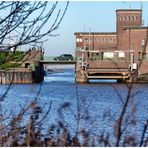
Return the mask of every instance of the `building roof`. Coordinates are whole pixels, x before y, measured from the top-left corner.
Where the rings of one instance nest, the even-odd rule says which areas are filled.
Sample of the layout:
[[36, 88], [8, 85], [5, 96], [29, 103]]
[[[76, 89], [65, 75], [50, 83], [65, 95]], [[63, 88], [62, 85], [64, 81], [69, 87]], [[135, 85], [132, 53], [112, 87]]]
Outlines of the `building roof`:
[[142, 9], [117, 9], [116, 12], [119, 11], [142, 11]]
[[123, 26], [124, 29], [148, 29], [148, 26]]
[[75, 32], [74, 35], [79, 34], [81, 34], [86, 35], [84, 34], [90, 35], [88, 34], [93, 35], [116, 35], [116, 32]]

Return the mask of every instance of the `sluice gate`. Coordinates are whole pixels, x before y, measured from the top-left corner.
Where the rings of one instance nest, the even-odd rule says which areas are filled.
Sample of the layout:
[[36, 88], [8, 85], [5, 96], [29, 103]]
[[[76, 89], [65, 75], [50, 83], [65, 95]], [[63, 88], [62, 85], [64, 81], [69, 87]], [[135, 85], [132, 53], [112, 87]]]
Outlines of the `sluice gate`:
[[[93, 55], [90, 54], [93, 52], [83, 51], [80, 54], [79, 52], [79, 57], [76, 62], [76, 82], [85, 83], [89, 81], [91, 79], [115, 79], [119, 82], [129, 82], [133, 80], [133, 79], [136, 80], [136, 75], [137, 63], [134, 63], [134, 57], [133, 53], [125, 53], [128, 54], [128, 59], [124, 59], [120, 60], [116, 58], [116, 59], [107, 58], [103, 57], [100, 57], [99, 54], [98, 54], [99, 58], [97, 60], [97, 58], [92, 60]], [[93, 53], [95, 53], [94, 50]], [[103, 55], [102, 52], [101, 55]], [[96, 52], [98, 53], [98, 51]], [[90, 57], [91, 55], [91, 59]]]

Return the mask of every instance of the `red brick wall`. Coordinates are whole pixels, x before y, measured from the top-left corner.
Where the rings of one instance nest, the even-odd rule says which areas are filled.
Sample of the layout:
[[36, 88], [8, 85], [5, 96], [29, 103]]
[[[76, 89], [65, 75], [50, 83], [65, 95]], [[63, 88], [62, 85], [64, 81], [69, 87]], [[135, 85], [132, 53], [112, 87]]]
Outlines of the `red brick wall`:
[[[106, 51], [113, 50], [123, 50], [127, 52], [127, 51], [132, 50], [134, 51], [134, 62], [138, 63], [139, 57], [141, 57], [143, 50], [142, 43], [142, 39], [146, 39], [148, 35], [148, 30], [145, 28], [141, 28], [142, 22], [142, 11], [140, 10], [136, 10], [130, 9], [128, 10], [117, 10], [116, 17], [116, 33], [75, 33], [76, 37], [76, 48], [81, 48], [88, 47], [88, 49], [93, 50], [108, 50]], [[109, 67], [116, 68], [118, 67], [123, 68], [128, 68], [129, 63], [128, 65], [126, 62], [116, 62], [116, 63], [109, 61], [98, 62], [96, 61], [89, 61], [89, 67], [92, 68], [105, 68]], [[141, 66], [139, 70], [142, 74], [142, 72], [147, 72], [148, 74], [148, 62], [145, 61]], [[83, 55], [81, 53], [77, 51], [75, 56], [79, 56]], [[77, 42], [77, 38], [81, 40], [81, 42]], [[128, 27], [132, 27], [138, 27], [129, 29]], [[147, 45], [147, 49], [148, 51], [148, 47]]]
[[[144, 40], [146, 41], [147, 34], [147, 29], [130, 29], [132, 30], [127, 29], [123, 31], [122, 36], [121, 35], [118, 43], [118, 48], [119, 50], [123, 49], [121, 50], [127, 50], [125, 51], [133, 50], [134, 52], [135, 60], [136, 62], [139, 58], [139, 54], [142, 54], [143, 50], [142, 45], [142, 39], [146, 39]], [[145, 45], [146, 43], [145, 41]]]
[[[130, 46], [129, 48], [129, 32], [127, 29], [125, 32], [124, 27], [133, 26], [141, 26], [142, 22], [141, 18], [142, 14], [142, 11], [138, 10], [140, 11], [131, 11], [117, 10], [116, 13], [116, 24], [117, 40], [117, 48], [120, 50], [129, 50]], [[133, 19], [134, 16], [134, 21]]]
[[119, 62], [109, 61], [105, 61], [99, 62], [101, 61], [96, 62], [92, 61], [89, 61], [88, 64], [89, 64], [89, 68], [91, 69], [95, 68], [93, 69], [97, 68], [104, 69], [124, 69], [129, 67], [129, 63], [125, 62]]
[[[86, 47], [91, 50], [98, 50], [103, 48], [104, 49], [109, 49], [116, 48], [117, 44], [117, 38], [116, 34], [100, 34], [102, 33], [98, 34], [84, 34], [86, 35], [79, 33], [77, 33], [76, 36], [76, 48], [82, 48]], [[79, 41], [81, 38], [82, 42]]]
[[[116, 13], [116, 29], [118, 30], [116, 30], [118, 34], [123, 30], [123, 25], [124, 27], [127, 26], [125, 27], [130, 26], [141, 26], [142, 24], [142, 11], [140, 10], [132, 10], [128, 9], [130, 10], [117, 10]], [[134, 16], [134, 21], [133, 19]]]
[[143, 61], [138, 70], [139, 74], [142, 74], [147, 73], [148, 75], [148, 61]]

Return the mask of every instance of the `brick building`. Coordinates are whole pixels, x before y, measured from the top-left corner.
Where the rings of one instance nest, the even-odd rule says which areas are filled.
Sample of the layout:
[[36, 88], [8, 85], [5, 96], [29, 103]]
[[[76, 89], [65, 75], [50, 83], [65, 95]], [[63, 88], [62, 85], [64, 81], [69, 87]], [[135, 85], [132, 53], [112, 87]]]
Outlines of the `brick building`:
[[[96, 78], [101, 78], [101, 76], [99, 76], [99, 72], [94, 72], [92, 77], [90, 73], [89, 72], [82, 69], [83, 65], [87, 65], [88, 70], [89, 69], [117, 69], [117, 66], [120, 72], [122, 68], [123, 69], [129, 71], [129, 67], [130, 68], [132, 67], [131, 71], [138, 69], [138, 76], [148, 73], [148, 61], [147, 63], [148, 55], [148, 48], [147, 43], [148, 31], [148, 27], [146, 27], [142, 26], [142, 10], [140, 9], [120, 9], [116, 10], [116, 32], [77, 32], [75, 33], [76, 37], [76, 55], [77, 59], [76, 70], [76, 81], [79, 82], [83, 81], [85, 82], [86, 81], [82, 79], [82, 74], [85, 78], [87, 74], [86, 82], [88, 78], [93, 78], [93, 77], [96, 73]], [[128, 72], [128, 77], [125, 78], [129, 78], [129, 74]], [[110, 78], [112, 77], [107, 77]]]

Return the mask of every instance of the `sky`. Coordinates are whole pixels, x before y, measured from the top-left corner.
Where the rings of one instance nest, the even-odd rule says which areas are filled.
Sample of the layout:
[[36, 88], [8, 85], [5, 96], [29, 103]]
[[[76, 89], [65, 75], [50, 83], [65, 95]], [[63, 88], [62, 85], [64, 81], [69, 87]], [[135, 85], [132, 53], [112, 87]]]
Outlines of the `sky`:
[[[135, 9], [140, 9], [141, 7], [141, 3], [142, 3], [144, 26], [148, 26], [148, 1], [134, 1], [103, 1], [70, 1], [68, 8], [63, 20], [62, 21], [58, 30], [54, 31], [53, 34], [59, 34], [58, 36], [54, 37], [49, 37], [47, 42], [44, 45], [45, 52], [45, 56], [58, 56], [62, 54], [70, 54], [75, 55], [75, 38], [74, 33], [77, 32], [89, 31], [89, 27], [92, 32], [115, 32], [116, 30], [116, 12], [115, 14], [116, 9], [130, 9], [128, 8]], [[62, 10], [65, 3], [65, 1], [63, 2], [59, 1], [59, 6]]]

